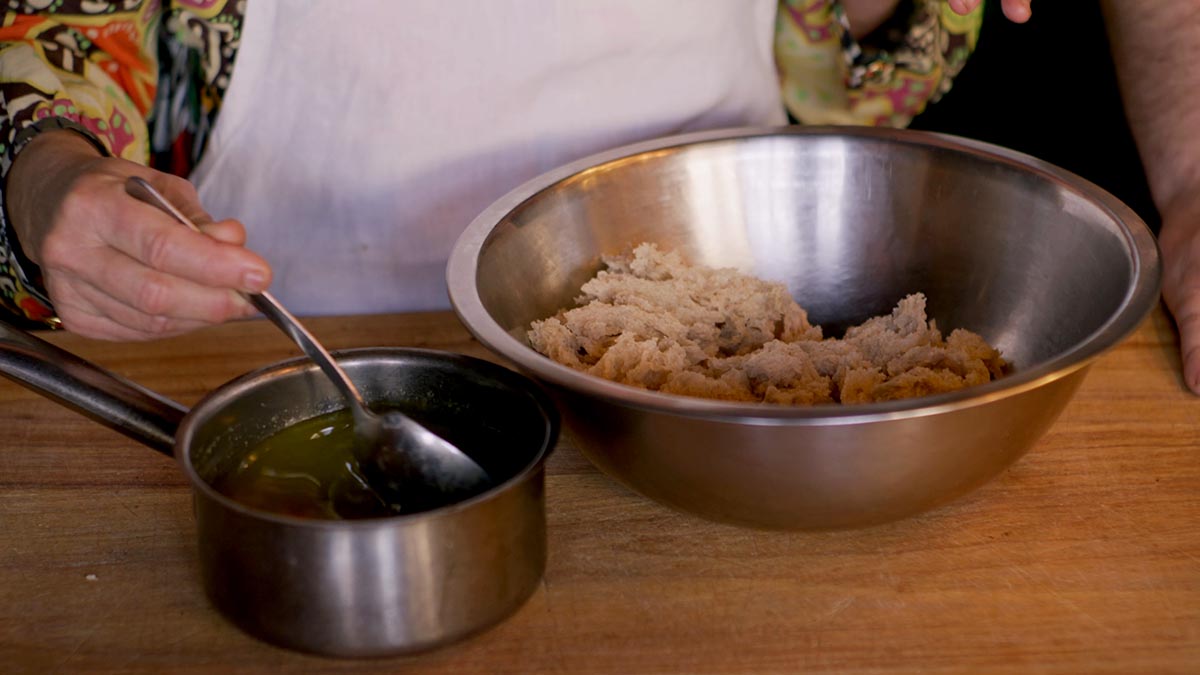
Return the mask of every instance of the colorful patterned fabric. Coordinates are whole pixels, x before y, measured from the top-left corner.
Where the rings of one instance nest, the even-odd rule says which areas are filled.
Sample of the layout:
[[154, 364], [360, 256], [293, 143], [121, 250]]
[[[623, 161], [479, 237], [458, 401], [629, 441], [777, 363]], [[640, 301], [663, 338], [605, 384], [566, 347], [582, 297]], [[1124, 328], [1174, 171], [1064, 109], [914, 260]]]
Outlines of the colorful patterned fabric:
[[860, 44], [853, 39], [840, 4], [826, 0], [782, 0], [777, 18], [775, 49], [784, 100], [792, 116], [801, 124], [845, 124], [904, 127], [931, 102], [943, 96], [975, 47], [982, 21], [983, 5], [967, 16], [959, 16], [942, 0], [905, 0], [891, 20]]
[[[32, 0], [10, 0], [0, 30], [0, 188], [4, 184], [17, 153], [36, 133], [49, 128], [71, 128], [88, 136], [109, 154], [185, 176], [198, 158], [219, 109], [237, 49], [245, 0]], [[0, 189], [0, 306], [14, 314], [53, 325], [53, 309], [41, 286], [37, 267], [25, 259], [11, 229], [4, 201], [4, 190]]]
[[[109, 154], [186, 176], [202, 154], [228, 86], [238, 49], [246, 2], [256, 0], [7, 0], [0, 39], [0, 188], [21, 148], [41, 130], [66, 127], [85, 135]], [[803, 124], [853, 124], [903, 126], [946, 91], [975, 45], [983, 9], [960, 18], [940, 0], [902, 0], [894, 19], [861, 44], [852, 39], [840, 3], [834, 0], [781, 0], [776, 25], [776, 58], [785, 103], [793, 117]], [[12, 232], [0, 189], [0, 307], [17, 316], [54, 325], [53, 309], [41, 286], [37, 267], [24, 258]]]

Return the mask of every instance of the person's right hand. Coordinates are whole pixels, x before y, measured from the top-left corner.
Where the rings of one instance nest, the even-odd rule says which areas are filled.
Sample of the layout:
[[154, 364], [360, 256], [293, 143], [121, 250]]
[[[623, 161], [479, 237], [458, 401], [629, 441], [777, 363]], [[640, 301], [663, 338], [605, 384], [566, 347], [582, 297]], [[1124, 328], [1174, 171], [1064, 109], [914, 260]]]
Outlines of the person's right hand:
[[[88, 141], [74, 131], [43, 132], [21, 151], [8, 176], [5, 197], [12, 226], [27, 257], [40, 266], [45, 287], [65, 329], [90, 337], [115, 340], [143, 340], [169, 336], [256, 313], [238, 291], [261, 292], [268, 287], [272, 271], [264, 259], [245, 248], [245, 228], [236, 220], [213, 221], [200, 205], [194, 187], [186, 180], [121, 159], [102, 157]], [[131, 174], [143, 177], [206, 232], [196, 233], [157, 208], [126, 194], [125, 181]]]
[[[1008, 19], [1016, 23], [1024, 23], [1031, 18], [1031, 6], [1032, 0], [1001, 0], [1003, 12]], [[947, 2], [954, 11], [962, 15], [970, 14], [983, 0], [947, 0]]]
[[[1200, 395], [1200, 193], [1192, 189], [1183, 191], [1186, 196], [1168, 203], [1161, 209], [1162, 221], [1159, 237], [1163, 268], [1162, 277], [1162, 297], [1175, 320], [1180, 337], [1180, 347], [1184, 380], [1189, 389]], [[1200, 188], [1200, 179], [1194, 181]]]

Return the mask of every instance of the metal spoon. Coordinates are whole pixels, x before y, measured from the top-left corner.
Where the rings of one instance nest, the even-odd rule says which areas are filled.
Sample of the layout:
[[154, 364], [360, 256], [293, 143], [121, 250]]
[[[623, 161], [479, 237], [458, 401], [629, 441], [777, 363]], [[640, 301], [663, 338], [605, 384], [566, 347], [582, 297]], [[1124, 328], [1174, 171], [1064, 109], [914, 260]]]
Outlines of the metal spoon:
[[[286, 333], [326, 374], [348, 402], [354, 419], [355, 445], [354, 454], [371, 487], [389, 504], [398, 505], [405, 511], [418, 511], [442, 505], [479, 493], [491, 485], [491, 479], [481, 466], [454, 445], [397, 410], [373, 411], [346, 373], [309, 331], [268, 292], [257, 294], [242, 294], [269, 319]], [[134, 176], [126, 180], [126, 190], [131, 196], [157, 207], [197, 232], [202, 231], [144, 179]]]

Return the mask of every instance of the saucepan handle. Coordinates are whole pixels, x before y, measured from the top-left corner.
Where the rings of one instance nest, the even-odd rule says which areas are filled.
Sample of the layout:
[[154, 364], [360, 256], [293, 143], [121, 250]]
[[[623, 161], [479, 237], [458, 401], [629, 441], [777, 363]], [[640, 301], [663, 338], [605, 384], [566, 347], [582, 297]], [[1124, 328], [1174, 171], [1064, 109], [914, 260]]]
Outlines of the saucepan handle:
[[24, 386], [152, 448], [169, 456], [173, 455], [175, 433], [187, 410], [180, 404], [95, 365], [25, 331], [0, 320], [0, 374]]

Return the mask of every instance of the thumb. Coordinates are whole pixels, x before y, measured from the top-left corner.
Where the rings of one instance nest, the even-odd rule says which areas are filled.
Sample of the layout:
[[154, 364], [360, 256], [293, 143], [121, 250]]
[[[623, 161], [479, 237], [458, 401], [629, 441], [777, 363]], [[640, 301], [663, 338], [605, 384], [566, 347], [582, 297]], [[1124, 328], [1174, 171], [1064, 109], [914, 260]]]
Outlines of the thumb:
[[1175, 299], [1178, 304], [1168, 303], [1176, 322], [1180, 337], [1180, 352], [1182, 360], [1182, 370], [1185, 383], [1194, 392], [1200, 394], [1200, 293], [1195, 292], [1183, 295], [1182, 299], [1168, 296], [1168, 300]]
[[1159, 246], [1162, 258], [1162, 298], [1173, 316], [1180, 336], [1180, 349], [1185, 383], [1193, 392], [1200, 393], [1200, 199], [1193, 198], [1186, 200], [1173, 200], [1162, 209], [1163, 216], [1159, 234]]
[[181, 177], [160, 172], [154, 172], [149, 176], [143, 176], [170, 204], [195, 224], [203, 228], [214, 222], [213, 218], [202, 206], [197, 192], [194, 185], [189, 181]]
[[1032, 13], [1031, 6], [1032, 0], [1001, 0], [1002, 8], [1005, 15], [1008, 19], [1015, 23], [1026, 23], [1030, 18]]

